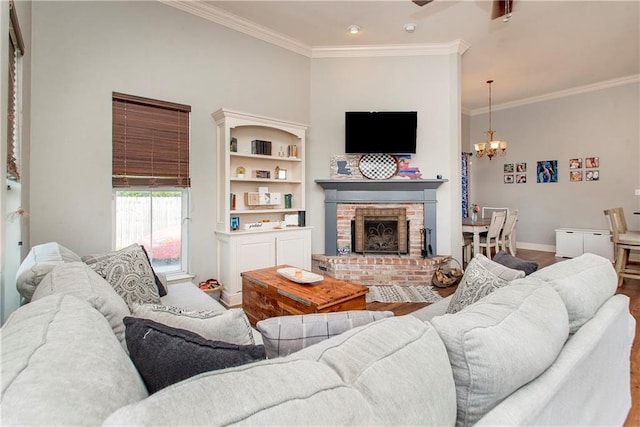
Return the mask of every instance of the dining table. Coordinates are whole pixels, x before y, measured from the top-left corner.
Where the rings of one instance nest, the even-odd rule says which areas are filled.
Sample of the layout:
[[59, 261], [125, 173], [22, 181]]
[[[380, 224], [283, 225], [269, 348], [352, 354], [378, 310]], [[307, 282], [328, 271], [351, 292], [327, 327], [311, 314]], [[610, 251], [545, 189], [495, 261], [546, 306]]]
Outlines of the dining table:
[[491, 217], [485, 218], [481, 217], [474, 220], [468, 217], [469, 218], [462, 218], [462, 232], [468, 232], [473, 233], [473, 247], [474, 255], [480, 253], [480, 233], [487, 232], [491, 223]]

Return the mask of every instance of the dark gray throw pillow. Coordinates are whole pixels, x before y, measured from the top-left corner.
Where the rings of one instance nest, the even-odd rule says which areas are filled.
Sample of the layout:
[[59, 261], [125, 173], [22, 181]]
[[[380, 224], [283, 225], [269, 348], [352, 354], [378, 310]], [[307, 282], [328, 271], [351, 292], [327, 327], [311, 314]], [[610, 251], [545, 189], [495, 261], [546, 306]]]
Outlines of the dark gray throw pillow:
[[151, 320], [131, 317], [125, 317], [124, 322], [126, 329], [125, 337], [130, 356], [142, 378], [150, 394], [170, 385], [203, 372], [227, 368], [241, 365], [266, 358], [265, 350], [263, 345], [238, 345], [217, 341], [208, 340], [197, 334], [183, 329], [173, 328]]
[[500, 251], [494, 256], [492, 260], [507, 267], [517, 270], [524, 271], [526, 276], [534, 272], [538, 269], [538, 265], [536, 262], [523, 260], [513, 256], [504, 251]]

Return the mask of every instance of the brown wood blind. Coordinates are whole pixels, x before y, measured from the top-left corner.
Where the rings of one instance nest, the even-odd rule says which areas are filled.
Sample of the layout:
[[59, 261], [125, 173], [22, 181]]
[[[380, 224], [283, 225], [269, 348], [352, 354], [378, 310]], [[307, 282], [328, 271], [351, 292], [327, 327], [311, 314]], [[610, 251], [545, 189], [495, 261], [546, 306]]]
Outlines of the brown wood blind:
[[14, 180], [19, 180], [20, 178], [18, 167], [18, 162], [16, 153], [17, 139], [17, 78], [17, 57], [23, 55], [25, 49], [15, 9], [14, 1], [10, 1], [9, 5], [10, 9], [9, 42], [8, 74], [9, 78], [8, 85], [7, 137], [7, 178]]
[[113, 92], [112, 97], [113, 103], [112, 144], [113, 149], [112, 166], [112, 187], [147, 186], [155, 186], [190, 187], [189, 164], [189, 152], [190, 106], [145, 98]]

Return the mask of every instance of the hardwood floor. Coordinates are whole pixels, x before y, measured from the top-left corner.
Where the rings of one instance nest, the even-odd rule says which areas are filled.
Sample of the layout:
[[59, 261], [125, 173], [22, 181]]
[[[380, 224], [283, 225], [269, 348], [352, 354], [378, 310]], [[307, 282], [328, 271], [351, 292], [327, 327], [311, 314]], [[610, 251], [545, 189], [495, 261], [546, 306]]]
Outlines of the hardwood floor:
[[[638, 321], [640, 314], [640, 280], [632, 279], [625, 279], [623, 286], [619, 287], [617, 292], [629, 296], [630, 300], [630, 310], [636, 321], [636, 338], [632, 346], [631, 355], [631, 384], [632, 406], [625, 423], [625, 427], [640, 426], [640, 342], [639, 333], [640, 323]], [[372, 310], [386, 310], [393, 311], [395, 315], [402, 315], [410, 313], [429, 304], [426, 303], [385, 303], [375, 302], [367, 304], [367, 309]], [[523, 259], [537, 262], [540, 268], [566, 260], [563, 258], [555, 258], [554, 253], [520, 249], [516, 252], [518, 257]], [[448, 288], [435, 288], [441, 296], [445, 297], [455, 292], [455, 287]]]

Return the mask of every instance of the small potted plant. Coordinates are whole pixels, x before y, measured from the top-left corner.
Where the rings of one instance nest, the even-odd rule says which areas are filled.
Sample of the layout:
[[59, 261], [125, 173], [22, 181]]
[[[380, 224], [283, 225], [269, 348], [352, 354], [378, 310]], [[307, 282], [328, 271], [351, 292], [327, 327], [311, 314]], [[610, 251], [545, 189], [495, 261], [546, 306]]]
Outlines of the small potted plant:
[[471, 207], [471, 218], [473, 222], [477, 221], [477, 216], [480, 211], [480, 206], [477, 204], [472, 204]]
[[219, 283], [217, 279], [209, 279], [199, 283], [199, 288], [210, 296], [216, 300], [220, 300], [220, 295], [223, 288], [223, 285]]

